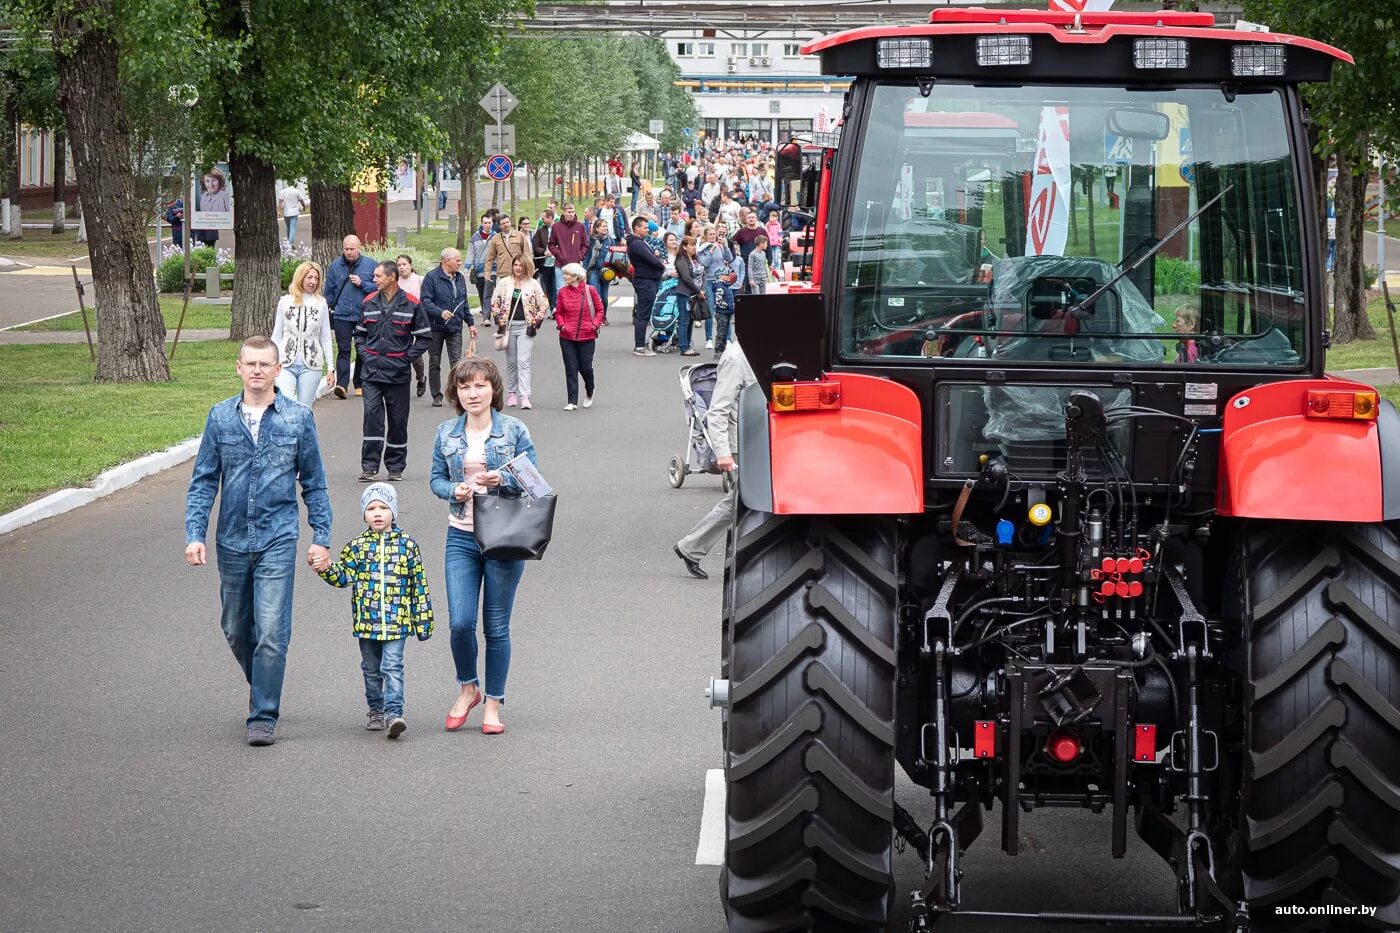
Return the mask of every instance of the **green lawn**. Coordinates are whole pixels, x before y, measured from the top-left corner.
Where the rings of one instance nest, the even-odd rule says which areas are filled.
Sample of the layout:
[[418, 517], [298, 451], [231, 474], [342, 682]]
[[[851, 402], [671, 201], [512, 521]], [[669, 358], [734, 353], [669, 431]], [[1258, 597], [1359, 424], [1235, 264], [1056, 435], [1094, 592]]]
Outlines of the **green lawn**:
[[[218, 329], [228, 330], [230, 324], [230, 305], [213, 305], [191, 300], [183, 326], [183, 330]], [[82, 315], [75, 312], [64, 316], [19, 327], [16, 331], [34, 332], [83, 331]], [[184, 296], [175, 297], [162, 295], [159, 299], [162, 315], [171, 339], [179, 319]], [[94, 309], [89, 309], [88, 324], [95, 330], [96, 322]]]
[[[66, 232], [54, 235], [49, 229], [25, 229], [21, 240], [0, 238], [0, 256], [24, 258], [53, 258], [68, 259], [79, 258], [86, 259], [88, 255], [87, 244], [74, 242], [78, 231], [76, 222], [70, 219]], [[36, 220], [27, 212], [23, 218], [31, 221]]]
[[1377, 295], [1368, 302], [1368, 315], [1377, 334], [1377, 339], [1366, 341], [1355, 341], [1344, 345], [1332, 347], [1328, 352], [1327, 370], [1357, 369], [1395, 367], [1396, 362], [1392, 346], [1383, 297]]
[[110, 385], [93, 383], [94, 368], [85, 345], [0, 345], [0, 368], [7, 376], [0, 383], [0, 514], [56, 489], [86, 485], [102, 471], [139, 456], [166, 448], [201, 432], [210, 405], [237, 392], [240, 385], [234, 369], [236, 346], [224, 340], [183, 344], [172, 366], [172, 382], [161, 384]]

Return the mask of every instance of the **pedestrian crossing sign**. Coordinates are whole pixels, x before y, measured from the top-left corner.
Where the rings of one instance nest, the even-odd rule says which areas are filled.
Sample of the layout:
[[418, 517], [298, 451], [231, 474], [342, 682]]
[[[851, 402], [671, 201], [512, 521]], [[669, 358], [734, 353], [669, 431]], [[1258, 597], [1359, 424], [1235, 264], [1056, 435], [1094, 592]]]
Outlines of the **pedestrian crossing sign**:
[[1104, 140], [1105, 163], [1130, 165], [1133, 161], [1133, 140], [1128, 137], [1123, 137], [1105, 131]]

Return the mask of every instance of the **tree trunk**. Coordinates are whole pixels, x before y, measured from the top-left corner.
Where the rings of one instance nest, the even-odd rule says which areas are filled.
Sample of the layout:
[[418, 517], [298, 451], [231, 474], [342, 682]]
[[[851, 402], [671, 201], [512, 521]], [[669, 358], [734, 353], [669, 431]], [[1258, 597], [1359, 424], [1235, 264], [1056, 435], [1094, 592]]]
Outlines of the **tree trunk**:
[[62, 128], [55, 130], [53, 137], [54, 161], [52, 189], [53, 195], [53, 210], [52, 233], [61, 234], [66, 231], [66, 204], [67, 144], [65, 132]]
[[18, 89], [12, 89], [11, 94], [7, 97], [5, 111], [6, 133], [5, 144], [6, 184], [6, 198], [9, 207], [7, 232], [10, 239], [22, 239], [23, 234], [20, 192], [20, 172], [18, 142], [20, 127], [18, 104]]
[[122, 91], [118, 70], [118, 47], [114, 36], [97, 25], [108, 20], [100, 0], [76, 0], [74, 15], [54, 22], [53, 39], [59, 82], [58, 100], [71, 138], [77, 174], [82, 183], [85, 214], [91, 213], [89, 253], [92, 263], [98, 331], [97, 380], [110, 382], [169, 381], [170, 373], [164, 347], [165, 328], [159, 309], [146, 234], [146, 208], [137, 200], [129, 120], [121, 103]]
[[[1366, 313], [1366, 296], [1363, 258], [1366, 186], [1368, 181], [1369, 161], [1364, 157], [1355, 160], [1346, 154], [1338, 153], [1338, 179], [1336, 191], [1337, 253], [1335, 272], [1335, 295], [1333, 344], [1342, 344], [1357, 340], [1375, 339], [1376, 333]], [[1358, 151], [1367, 152], [1365, 144]]]
[[344, 237], [354, 233], [354, 213], [352, 196], [348, 185], [328, 185], [312, 182], [308, 193], [311, 203], [312, 241], [312, 259], [325, 269], [340, 256]]
[[239, 341], [258, 335], [271, 335], [276, 305], [281, 294], [281, 269], [276, 200], [276, 171], [272, 165], [259, 157], [242, 152], [235, 141], [230, 151], [229, 165], [237, 204], [234, 214], [235, 256], [236, 271], [232, 299], [230, 338]]

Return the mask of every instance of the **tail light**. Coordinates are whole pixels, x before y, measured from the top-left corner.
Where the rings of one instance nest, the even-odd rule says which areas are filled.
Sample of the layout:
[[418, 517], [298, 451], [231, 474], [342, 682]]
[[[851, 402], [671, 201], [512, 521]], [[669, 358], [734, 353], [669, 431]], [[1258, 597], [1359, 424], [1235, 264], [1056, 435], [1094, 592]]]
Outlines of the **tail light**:
[[781, 383], [773, 383], [771, 390], [771, 408], [775, 412], [829, 411], [841, 409], [841, 387], [839, 382], [828, 380], [824, 381]]
[[1307, 417], [1353, 420], [1374, 420], [1378, 417], [1379, 397], [1376, 391], [1339, 391], [1308, 389], [1305, 413]]

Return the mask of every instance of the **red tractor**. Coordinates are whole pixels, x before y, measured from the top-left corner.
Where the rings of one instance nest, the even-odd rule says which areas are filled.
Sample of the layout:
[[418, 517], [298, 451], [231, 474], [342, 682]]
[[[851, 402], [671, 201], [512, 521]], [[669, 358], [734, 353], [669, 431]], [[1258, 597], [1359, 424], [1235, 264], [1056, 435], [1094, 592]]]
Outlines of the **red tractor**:
[[[1317, 42], [1253, 28], [1217, 29], [1210, 14], [939, 9], [925, 26], [860, 28], [811, 43], [827, 74], [853, 76], [840, 131], [802, 181], [815, 238], [811, 281], [737, 301], [736, 330], [759, 381], [740, 398], [740, 496], [726, 569], [721, 670], [711, 701], [723, 710], [728, 832], [721, 888], [731, 931], [885, 929], [901, 896], [917, 930], [964, 910], [964, 855], [995, 805], [1004, 852], [1017, 855], [1020, 825], [1045, 807], [1085, 808], [1110, 822], [1111, 855], [1123, 857], [1131, 828], [1174, 867], [1179, 908], [1164, 915], [1044, 913], [1045, 920], [1250, 929], [1396, 929], [1400, 909], [1400, 414], [1371, 387], [1327, 376], [1324, 284], [1302, 83], [1327, 81], [1344, 53]], [[896, 844], [923, 860], [924, 885], [900, 896], [892, 880]], [[895, 763], [933, 799], [905, 806], [895, 799]], [[1284, 905], [1324, 909], [1311, 917], [1276, 911]]]

